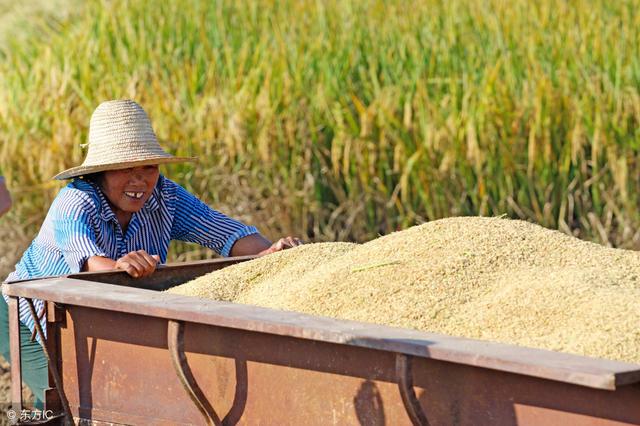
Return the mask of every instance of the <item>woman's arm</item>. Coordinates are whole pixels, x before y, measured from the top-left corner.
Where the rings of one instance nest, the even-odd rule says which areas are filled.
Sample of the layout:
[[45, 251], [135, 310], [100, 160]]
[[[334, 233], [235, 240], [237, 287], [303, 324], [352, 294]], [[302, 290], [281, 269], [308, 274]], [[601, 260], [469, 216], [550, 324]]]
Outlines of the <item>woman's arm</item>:
[[260, 234], [252, 234], [237, 240], [233, 245], [229, 254], [231, 256], [238, 256], [255, 255], [270, 248], [272, 244], [271, 242]]
[[106, 257], [100, 256], [92, 256], [86, 260], [81, 270], [83, 272], [94, 272], [101, 271], [117, 269], [115, 268], [116, 261]]
[[[117, 260], [113, 260], [103, 256], [93, 256], [89, 257], [82, 267], [82, 271], [88, 271], [92, 272], [119, 269], [126, 271], [129, 275], [135, 278], [140, 278], [148, 276], [154, 272], [159, 261], [159, 255], [151, 255], [142, 249], [135, 252], [131, 252]], [[260, 234], [253, 234], [237, 240], [230, 251], [230, 256], [260, 255], [265, 255], [303, 244], [298, 238], [290, 237], [282, 238], [273, 244], [267, 239]]]
[[270, 241], [260, 234], [253, 234], [242, 238], [235, 242], [230, 252], [230, 256], [260, 255], [264, 255], [301, 245], [302, 241], [297, 238], [289, 236], [278, 240], [277, 242], [272, 244]]
[[222, 256], [263, 255], [302, 244], [299, 239], [290, 237], [283, 238], [273, 244], [263, 236], [259, 234], [256, 228], [252, 226], [248, 226], [213, 209], [182, 187], [165, 178], [164, 184], [168, 186], [174, 185], [177, 198], [176, 213], [172, 224], [171, 239], [193, 242], [212, 249]]
[[[130, 253], [116, 260], [101, 256], [93, 256], [87, 259], [81, 270], [94, 272], [101, 271], [119, 269], [126, 271], [129, 275], [135, 278], [146, 277], [154, 272], [159, 261], [159, 255], [149, 255], [145, 250], [138, 250]], [[258, 255], [264, 255], [303, 244], [298, 238], [290, 237], [282, 238], [273, 244], [267, 239], [259, 234], [253, 234], [239, 239], [233, 246], [230, 253], [231, 256]]]
[[4, 215], [10, 208], [12, 204], [11, 198], [6, 186], [4, 178], [0, 175], [0, 216]]
[[139, 250], [135, 252], [131, 252], [115, 261], [109, 258], [101, 256], [93, 256], [88, 259], [83, 266], [82, 271], [100, 271], [117, 269], [121, 269], [127, 272], [132, 277], [137, 278], [146, 277], [154, 272], [159, 261], [159, 255], [149, 255], [145, 250]]

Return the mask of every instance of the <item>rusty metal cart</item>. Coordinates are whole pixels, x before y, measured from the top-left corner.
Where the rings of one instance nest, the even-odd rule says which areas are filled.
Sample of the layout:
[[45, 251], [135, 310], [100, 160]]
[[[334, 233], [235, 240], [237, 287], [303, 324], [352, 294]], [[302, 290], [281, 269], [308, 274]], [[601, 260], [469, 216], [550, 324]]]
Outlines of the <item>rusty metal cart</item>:
[[[18, 319], [17, 297], [47, 300], [47, 351], [53, 362], [49, 369], [52, 388], [45, 393], [46, 408], [88, 423], [159, 424], [251, 424], [280, 425], [336, 424], [393, 425], [412, 424], [527, 425], [607, 425], [640, 424], [640, 365], [395, 328], [168, 294], [159, 291], [235, 262], [252, 259], [245, 257], [164, 266], [147, 279], [135, 280], [121, 272], [83, 273], [61, 277], [4, 284], [3, 291], [10, 296], [9, 307], [14, 405], [21, 406]], [[58, 380], [62, 393], [52, 386]]]

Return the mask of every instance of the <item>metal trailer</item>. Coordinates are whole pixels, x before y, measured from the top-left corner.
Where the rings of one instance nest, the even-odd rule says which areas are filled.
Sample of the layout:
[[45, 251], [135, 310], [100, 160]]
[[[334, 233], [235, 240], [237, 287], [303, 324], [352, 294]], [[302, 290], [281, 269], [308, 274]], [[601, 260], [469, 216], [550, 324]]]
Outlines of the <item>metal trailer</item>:
[[[162, 266], [153, 276], [135, 281], [122, 272], [82, 273], [69, 276], [4, 284], [3, 292], [10, 296], [9, 307], [14, 409], [21, 407], [18, 319], [18, 297], [47, 300], [47, 351], [50, 358], [50, 388], [46, 393], [46, 408], [59, 415], [50, 422], [62, 423], [65, 410], [77, 422], [95, 424], [228, 424], [309, 425], [314, 424], [413, 425], [609, 425], [640, 424], [640, 365], [369, 324], [174, 295], [158, 291], [250, 257], [245, 257]], [[52, 386], [58, 380], [62, 393]]]

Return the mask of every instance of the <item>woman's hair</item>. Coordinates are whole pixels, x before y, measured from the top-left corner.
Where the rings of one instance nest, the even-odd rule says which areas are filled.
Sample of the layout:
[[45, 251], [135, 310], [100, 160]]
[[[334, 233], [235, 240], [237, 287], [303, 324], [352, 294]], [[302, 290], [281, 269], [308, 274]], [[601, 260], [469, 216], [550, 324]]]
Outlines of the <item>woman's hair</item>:
[[104, 176], [104, 172], [98, 172], [89, 174], [85, 175], [79, 177], [82, 179], [93, 183], [96, 185], [101, 188]]

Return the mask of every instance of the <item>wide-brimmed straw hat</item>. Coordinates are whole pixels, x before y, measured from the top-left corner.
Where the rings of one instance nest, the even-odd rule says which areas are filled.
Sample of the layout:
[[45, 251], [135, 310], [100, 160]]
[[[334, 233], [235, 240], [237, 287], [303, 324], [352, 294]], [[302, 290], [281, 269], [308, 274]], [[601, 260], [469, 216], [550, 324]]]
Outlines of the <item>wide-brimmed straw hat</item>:
[[186, 157], [176, 157], [164, 151], [159, 144], [148, 116], [141, 106], [131, 100], [114, 100], [101, 103], [93, 113], [90, 123], [88, 146], [88, 151], [84, 162], [79, 166], [68, 169], [56, 175], [53, 179], [62, 180], [103, 171], [124, 169], [139, 166], [192, 161], [197, 159]]

